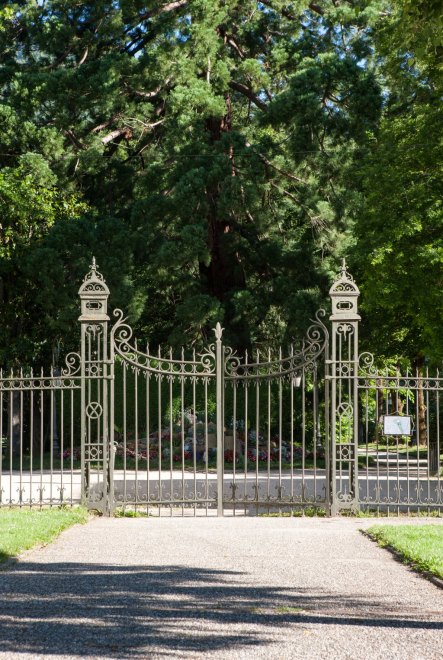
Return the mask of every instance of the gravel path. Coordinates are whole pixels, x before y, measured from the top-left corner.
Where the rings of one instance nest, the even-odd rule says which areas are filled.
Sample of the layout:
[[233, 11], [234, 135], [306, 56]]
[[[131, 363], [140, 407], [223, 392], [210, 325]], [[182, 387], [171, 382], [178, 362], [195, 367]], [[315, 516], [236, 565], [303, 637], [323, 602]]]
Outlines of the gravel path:
[[374, 523], [370, 520], [332, 519], [230, 518], [93, 519], [87, 526], [77, 526], [65, 532], [53, 545], [27, 553], [14, 568], [0, 573], [0, 658], [267, 658], [303, 658], [418, 659], [443, 658], [443, 590], [410, 571], [357, 531]]

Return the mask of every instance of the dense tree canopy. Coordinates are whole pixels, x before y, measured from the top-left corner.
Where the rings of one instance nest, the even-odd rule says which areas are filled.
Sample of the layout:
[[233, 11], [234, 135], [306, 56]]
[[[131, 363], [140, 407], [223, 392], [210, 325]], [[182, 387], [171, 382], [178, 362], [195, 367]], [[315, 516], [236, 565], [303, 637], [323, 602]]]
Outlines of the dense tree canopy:
[[[5, 363], [19, 358], [34, 362], [49, 355], [57, 338], [75, 346], [76, 288], [94, 253], [110, 285], [113, 305], [125, 307], [140, 333], [154, 342], [202, 343], [218, 319], [225, 326], [228, 340], [238, 346], [275, 344], [301, 334], [323, 298], [341, 255], [350, 254], [363, 292], [374, 349], [413, 358], [420, 352], [436, 360], [443, 356], [441, 333], [442, 215], [439, 199], [439, 135], [441, 87], [441, 20], [433, 3], [389, 2], [385, 0], [293, 0], [178, 0], [146, 4], [138, 0], [79, 2], [68, 0], [4, 2], [0, 12], [0, 223], [2, 233], [0, 247], [0, 349]], [[436, 27], [430, 35], [426, 29], [426, 15]]]

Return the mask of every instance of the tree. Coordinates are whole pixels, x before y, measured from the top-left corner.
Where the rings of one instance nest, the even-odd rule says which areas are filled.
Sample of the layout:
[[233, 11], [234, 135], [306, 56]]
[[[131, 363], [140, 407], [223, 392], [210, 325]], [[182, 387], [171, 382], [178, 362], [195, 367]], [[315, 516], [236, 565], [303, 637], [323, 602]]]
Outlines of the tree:
[[431, 14], [435, 10], [434, 3], [421, 3], [421, 9], [405, 1], [399, 3], [396, 11], [379, 19], [376, 45], [383, 56], [382, 71], [387, 92], [383, 116], [379, 129], [373, 133], [372, 143], [362, 159], [354, 180], [361, 192], [360, 202], [357, 206], [355, 232], [357, 240], [354, 261], [362, 291], [363, 307], [373, 347], [387, 355], [403, 355], [422, 368], [424, 359], [439, 363], [443, 357], [443, 343], [441, 333], [443, 299], [443, 225], [441, 161], [442, 157], [441, 128], [442, 124], [441, 31], [426, 30], [422, 20], [416, 21], [416, 11]]
[[349, 239], [349, 206], [353, 202], [342, 167], [353, 162], [358, 145], [366, 144], [367, 134], [377, 124], [381, 103], [367, 22], [380, 3], [322, 3], [238, 0], [183, 0], [152, 4], [148, 9], [134, 0], [74, 4], [65, 0], [49, 0], [39, 4], [26, 0], [19, 3], [7, 2], [1, 14], [0, 47], [5, 65], [0, 71], [1, 111], [10, 117], [2, 162], [16, 166], [16, 154], [39, 153], [56, 178], [55, 187], [80, 195], [97, 216], [114, 217], [122, 230], [121, 238], [134, 258], [123, 260], [121, 278], [130, 277], [138, 327], [155, 342], [202, 342], [218, 319], [226, 326], [227, 339], [237, 346], [283, 341], [303, 331], [322, 297], [337, 256]]

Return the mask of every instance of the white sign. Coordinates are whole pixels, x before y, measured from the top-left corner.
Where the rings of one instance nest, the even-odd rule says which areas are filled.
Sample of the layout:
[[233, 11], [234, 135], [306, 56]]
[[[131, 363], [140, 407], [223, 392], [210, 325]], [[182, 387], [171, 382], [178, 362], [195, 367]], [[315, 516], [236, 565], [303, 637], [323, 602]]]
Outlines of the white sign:
[[411, 427], [411, 416], [404, 416], [386, 415], [383, 419], [383, 435], [406, 435], [410, 436], [412, 434]]

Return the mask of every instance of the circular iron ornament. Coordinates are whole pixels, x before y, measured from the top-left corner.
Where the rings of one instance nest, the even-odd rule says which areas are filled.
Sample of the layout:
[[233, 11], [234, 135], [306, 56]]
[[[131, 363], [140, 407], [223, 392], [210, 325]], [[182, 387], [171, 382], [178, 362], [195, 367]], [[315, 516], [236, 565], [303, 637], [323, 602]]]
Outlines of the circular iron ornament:
[[350, 457], [350, 448], [348, 447], [341, 447], [340, 450], [340, 460], [348, 460]]
[[96, 402], [90, 402], [86, 408], [86, 415], [91, 419], [97, 419], [102, 416], [103, 409], [100, 403]]

